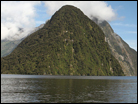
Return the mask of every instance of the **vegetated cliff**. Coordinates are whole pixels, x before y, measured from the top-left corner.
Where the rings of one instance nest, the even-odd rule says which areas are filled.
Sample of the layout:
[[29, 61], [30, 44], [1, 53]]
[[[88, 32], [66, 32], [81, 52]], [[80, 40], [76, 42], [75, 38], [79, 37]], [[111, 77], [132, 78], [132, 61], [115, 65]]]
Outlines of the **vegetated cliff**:
[[[21, 44], [19, 43], [27, 37], [20, 38], [20, 35], [21, 34], [25, 31], [24, 30], [23, 28], [20, 28], [20, 33], [20, 34], [19, 34], [15, 34], [15, 35], [3, 40], [1, 40], [1, 57], [3, 57], [8, 55], [19, 45], [17, 44]], [[28, 33], [26, 34], [29, 34], [25, 36], [27, 36], [42, 28], [44, 25], [44, 24], [39, 25], [41, 26], [36, 27], [33, 29], [31, 29], [33, 30]]]
[[83, 13], [81, 10], [73, 6], [66, 5], [59, 9], [52, 17], [44, 26], [44, 27], [25, 38], [14, 50], [11, 54], [5, 57], [1, 58], [1, 73], [24, 74], [34, 74], [67, 75], [93, 75], [97, 76], [102, 75], [110, 76], [111, 75], [120, 76], [124, 75], [124, 74], [121, 67], [119, 63], [113, 56], [111, 53], [107, 42], [105, 42], [105, 36], [103, 32], [98, 25], [91, 20], [85, 15]]
[[105, 41], [108, 42], [112, 55], [118, 60], [120, 64], [123, 69], [124, 74], [128, 76], [137, 76], [137, 53], [134, 49], [130, 48], [128, 44], [123, 40], [122, 39], [120, 36], [115, 33], [107, 21], [98, 22], [98, 19], [94, 17], [93, 16], [93, 21], [99, 25], [103, 31], [105, 35]]

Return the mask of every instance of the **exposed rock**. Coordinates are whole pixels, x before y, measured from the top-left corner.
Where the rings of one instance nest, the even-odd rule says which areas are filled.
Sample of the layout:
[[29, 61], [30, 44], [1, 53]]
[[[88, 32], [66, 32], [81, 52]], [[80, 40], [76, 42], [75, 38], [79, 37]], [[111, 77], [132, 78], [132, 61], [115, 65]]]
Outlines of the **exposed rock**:
[[105, 41], [108, 42], [112, 55], [118, 60], [121, 66], [122, 67], [125, 74], [125, 75], [130, 76], [136, 76], [137, 74], [137, 53], [134, 49], [130, 48], [128, 44], [122, 40], [120, 36], [115, 33], [114, 32], [113, 30], [107, 21], [103, 21], [99, 23], [97, 18], [92, 17], [94, 18], [93, 19], [95, 22], [96, 23], [100, 26], [103, 31], [105, 35]]

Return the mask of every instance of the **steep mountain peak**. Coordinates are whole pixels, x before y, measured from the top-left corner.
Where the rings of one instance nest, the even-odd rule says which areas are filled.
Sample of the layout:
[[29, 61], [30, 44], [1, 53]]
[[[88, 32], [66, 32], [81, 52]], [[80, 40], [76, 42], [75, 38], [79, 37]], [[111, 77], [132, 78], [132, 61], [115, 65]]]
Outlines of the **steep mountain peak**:
[[124, 74], [121, 67], [116, 59], [111, 55], [107, 42], [105, 42], [105, 36], [103, 32], [98, 25], [91, 20], [85, 15], [83, 13], [81, 10], [73, 6], [72, 6], [67, 5], [60, 8], [44, 26], [44, 27], [30, 35], [19, 44], [16, 48], [11, 54], [7, 56], [2, 58], [1, 63], [1, 73], [28, 74], [36, 74], [69, 75], [107, 75], [124, 75]]
[[63, 23], [68, 23], [68, 22], [76, 24], [77, 20], [79, 20], [83, 18], [81, 17], [85, 17], [84, 13], [79, 9], [76, 7], [70, 5], [66, 5], [62, 7], [57, 11], [55, 13], [51, 18], [49, 22], [51, 23], [49, 24], [54, 24], [55, 20], [59, 25], [61, 21]]
[[79, 14], [84, 15], [84, 13], [78, 8], [74, 6], [70, 5], [66, 5], [62, 6], [53, 16], [58, 14], [56, 13], [63, 13], [65, 15], [69, 13], [70, 13], [70, 15], [74, 12], [78, 13], [79, 16]]

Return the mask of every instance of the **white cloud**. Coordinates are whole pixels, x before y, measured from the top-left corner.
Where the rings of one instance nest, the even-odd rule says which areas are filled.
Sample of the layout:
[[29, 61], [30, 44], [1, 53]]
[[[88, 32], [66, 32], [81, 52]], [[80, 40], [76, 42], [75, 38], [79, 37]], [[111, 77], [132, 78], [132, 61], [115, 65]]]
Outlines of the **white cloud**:
[[42, 3], [39, 1], [32, 1], [34, 2], [30, 1], [2, 1], [1, 4], [1, 39], [4, 39], [11, 36], [19, 33], [19, 29], [17, 28], [24, 28], [24, 31], [27, 32], [29, 28], [31, 29], [35, 26], [35, 22], [34, 18], [36, 15], [35, 7], [36, 5], [40, 5]]
[[[46, 9], [44, 10], [42, 9], [43, 11], [47, 10], [47, 13], [51, 16], [64, 5], [73, 5], [77, 7], [83, 11], [88, 17], [92, 17], [90, 16], [92, 15], [99, 18], [101, 20], [105, 20], [110, 21], [114, 20], [118, 18], [117, 15], [110, 5], [103, 1], [42, 1], [44, 2], [38, 1], [2, 1], [1, 4], [1, 39], [6, 39], [4, 38], [10, 37], [21, 32], [18, 31], [19, 26], [20, 27], [25, 29], [23, 30], [29, 32], [29, 30], [27, 29], [35, 27], [35, 22], [36, 24], [43, 23], [43, 21], [39, 20], [35, 21], [34, 17], [39, 15], [35, 13], [37, 8], [35, 6], [39, 5], [43, 6], [43, 2], [45, 5]], [[41, 9], [39, 10], [41, 11]]]
[[136, 34], [137, 34], [137, 31], [126, 31], [127, 33]]
[[49, 15], [53, 15], [56, 11], [64, 5], [73, 5], [77, 7], [83, 11], [83, 13], [89, 17], [91, 17], [91, 15], [92, 15], [99, 18], [100, 20], [104, 20], [111, 21], [117, 19], [117, 15], [113, 9], [112, 8], [110, 4], [109, 6], [106, 2], [102, 1], [43, 1], [45, 4], [46, 9], [47, 7], [47, 12]]
[[36, 24], [43, 24], [47, 21], [36, 21]]
[[118, 23], [111, 23], [111, 25], [121, 26], [132, 27], [136, 27], [138, 26], [134, 24], [130, 24]]

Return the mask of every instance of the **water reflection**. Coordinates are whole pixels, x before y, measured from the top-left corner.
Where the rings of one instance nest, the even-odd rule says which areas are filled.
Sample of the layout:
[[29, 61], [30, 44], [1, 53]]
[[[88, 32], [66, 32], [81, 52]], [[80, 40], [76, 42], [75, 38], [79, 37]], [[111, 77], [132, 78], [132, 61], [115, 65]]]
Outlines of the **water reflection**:
[[101, 102], [108, 102], [108, 98], [106, 98], [104, 97], [105, 89], [106, 88], [108, 87], [108, 81], [93, 80], [79, 79], [53, 79], [49, 80], [45, 80], [43, 82], [45, 81], [45, 84], [43, 84], [42, 88], [44, 88], [43, 90], [43, 94], [39, 95], [38, 100], [40, 100], [42, 102], [59, 102], [57, 103], [66, 102], [70, 102], [74, 103], [77, 102], [81, 102], [90, 101], [90, 100], [94, 102], [94, 101]]
[[68, 102], [75, 103], [97, 103], [116, 102], [137, 102], [137, 80], [114, 80], [100, 79], [102, 80], [96, 79], [59, 79], [39, 78], [2, 78], [1, 81], [1, 102], [5, 102], [6, 103], [10, 102], [15, 103], [23, 103], [30, 102], [35, 103], [33, 102], [40, 103], [53, 103], [51, 102], [60, 103], [70, 103]]

